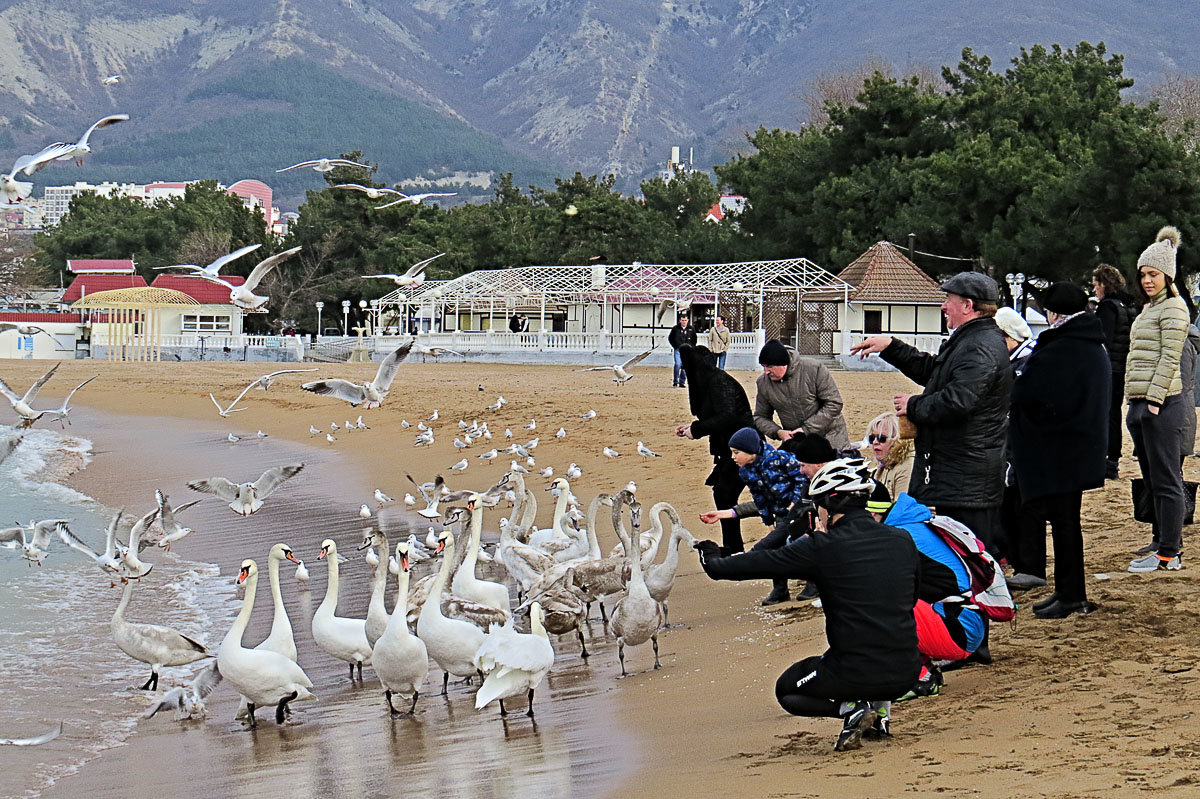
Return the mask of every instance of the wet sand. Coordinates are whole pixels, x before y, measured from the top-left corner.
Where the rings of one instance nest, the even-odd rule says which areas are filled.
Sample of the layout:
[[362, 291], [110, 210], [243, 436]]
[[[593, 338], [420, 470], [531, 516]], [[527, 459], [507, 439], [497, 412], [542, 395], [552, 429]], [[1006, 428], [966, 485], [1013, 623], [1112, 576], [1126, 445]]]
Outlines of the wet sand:
[[[314, 560], [321, 539], [330, 535], [343, 547], [360, 539], [357, 509], [376, 485], [397, 498], [407, 490], [403, 474], [425, 479], [459, 459], [451, 444], [459, 418], [489, 420], [498, 440], [507, 425], [518, 442], [541, 434], [537, 459], [560, 472], [574, 459], [585, 472], [572, 488], [584, 500], [636, 478], [641, 502], [672, 501], [699, 538], [716, 534], [693, 520], [712, 501], [702, 482], [710, 466], [706, 443], [676, 439], [672, 428], [688, 419], [686, 392], [671, 388], [668, 369], [645, 369], [626, 388], [564, 368], [408, 364], [384, 408], [363, 415], [372, 430], [339, 435], [332, 446], [306, 432], [358, 414], [346, 404], [295, 390], [303, 375], [247, 397], [247, 411], [219, 420], [206, 393], [227, 401], [269, 365], [66, 363], [43, 394], [50, 400], [97, 370], [105, 376], [80, 393], [74, 433], [94, 439], [98, 455], [70, 484], [109, 505], [144, 505], [159, 484], [183, 502], [185, 480], [210, 475], [212, 463], [236, 455], [240, 476], [297, 455], [310, 465], [247, 521], [237, 518], [213, 497], [191, 512], [197, 532], [177, 546], [180, 556], [218, 563], [230, 582], [244, 556], [264, 562], [267, 548], [282, 537], [310, 564], [311, 595], [298, 595], [285, 567], [284, 591], [301, 655], [320, 701], [296, 706], [295, 723], [279, 728], [270, 720], [251, 733], [231, 721], [236, 702], [228, 685], [214, 693], [207, 722], [178, 723], [162, 717], [141, 724], [125, 746], [112, 749], [44, 793], [50, 797], [253, 794], [397, 796], [401, 794], [511, 796], [803, 796], [915, 794], [1037, 796], [1194, 795], [1200, 724], [1190, 710], [1200, 650], [1188, 601], [1199, 578], [1194, 569], [1146, 577], [1123, 572], [1131, 552], [1149, 533], [1131, 520], [1127, 479], [1086, 495], [1087, 572], [1111, 575], [1087, 585], [1099, 612], [1062, 621], [1038, 621], [1022, 610], [1015, 625], [993, 628], [994, 665], [950, 673], [942, 696], [896, 707], [891, 741], [840, 756], [831, 751], [836, 721], [789, 718], [773, 701], [774, 677], [790, 663], [825, 649], [821, 611], [794, 602], [766, 610], [757, 607], [765, 585], [712, 583], [699, 570], [694, 555], [685, 553], [670, 609], [679, 626], [660, 635], [663, 669], [652, 672], [649, 646], [626, 650], [632, 677], [619, 681], [614, 643], [594, 624], [594, 655], [584, 666], [571, 639], [556, 643], [559, 659], [538, 699], [537, 730], [520, 714], [503, 723], [495, 711], [474, 712], [469, 688], [452, 686], [449, 701], [438, 698], [433, 671], [416, 720], [391, 722], [370, 668], [361, 686], [311, 643], [307, 621], [324, 590], [324, 567]], [[895, 374], [837, 373], [853, 436], [909, 382]], [[362, 616], [367, 604], [366, 565], [348, 563], [340, 614]], [[436, 446], [415, 450], [399, 419], [415, 423], [436, 407], [441, 412]], [[508, 460], [485, 466], [473, 463], [451, 486], [483, 487], [500, 475]], [[257, 641], [269, 627], [269, 597], [262, 591], [247, 642]], [[5, 362], [0, 368], [19, 385], [39, 371], [27, 363]], [[321, 374], [370, 378], [371, 366], [323, 366]], [[262, 428], [272, 438], [229, 445], [224, 434]], [[639, 438], [665, 456], [648, 462], [631, 455]], [[483, 411], [499, 393], [511, 401], [501, 412]], [[145, 418], [146, 432], [122, 426], [130, 415]], [[606, 444], [626, 455], [611, 461], [599, 453]], [[600, 525], [604, 549], [616, 542], [610, 529]], [[764, 532], [758, 523], [746, 523], [747, 540]], [[549, 523], [549, 501], [542, 500], [538, 522]], [[589, 407], [601, 414], [589, 423], [577, 419]], [[1030, 603], [1048, 594], [1044, 588], [1019, 599]], [[1131, 477], [1135, 468], [1127, 453], [1121, 474]], [[170, 444], [157, 453], [152, 442], [165, 434]], [[539, 421], [536, 434], [520, 429], [532, 417]], [[751, 373], [738, 373], [753, 397]], [[207, 636], [214, 646], [226, 630]], [[494, 532], [499, 512], [485, 523]], [[552, 438], [562, 424], [568, 438]]]

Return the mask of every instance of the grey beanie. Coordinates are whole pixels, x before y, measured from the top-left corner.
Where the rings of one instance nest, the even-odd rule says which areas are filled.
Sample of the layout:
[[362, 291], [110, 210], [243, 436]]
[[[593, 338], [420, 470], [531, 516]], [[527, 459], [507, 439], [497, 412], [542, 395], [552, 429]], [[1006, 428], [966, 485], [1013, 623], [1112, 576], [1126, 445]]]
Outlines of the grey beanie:
[[1154, 243], [1147, 247], [1140, 255], [1137, 264], [1139, 270], [1143, 267], [1151, 267], [1161, 272], [1169, 278], [1169, 282], [1173, 282], [1176, 276], [1176, 254], [1181, 241], [1181, 234], [1175, 227], [1167, 226], [1159, 230]]

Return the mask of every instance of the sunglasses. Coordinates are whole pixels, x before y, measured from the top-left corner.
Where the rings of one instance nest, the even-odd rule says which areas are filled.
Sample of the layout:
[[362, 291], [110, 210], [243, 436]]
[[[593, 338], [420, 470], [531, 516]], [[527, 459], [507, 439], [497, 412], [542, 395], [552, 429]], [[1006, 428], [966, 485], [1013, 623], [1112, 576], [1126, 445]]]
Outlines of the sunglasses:
[[867, 436], [868, 443], [872, 444], [877, 443], [886, 443], [889, 439], [888, 435], [884, 434], [871, 434]]

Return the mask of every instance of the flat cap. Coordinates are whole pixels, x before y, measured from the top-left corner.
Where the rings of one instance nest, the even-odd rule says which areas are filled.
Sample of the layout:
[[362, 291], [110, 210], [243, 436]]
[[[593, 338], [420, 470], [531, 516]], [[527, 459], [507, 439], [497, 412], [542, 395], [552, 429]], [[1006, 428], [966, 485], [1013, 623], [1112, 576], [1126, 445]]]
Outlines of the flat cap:
[[993, 304], [998, 303], [999, 291], [997, 283], [991, 278], [981, 273], [975, 272], [961, 272], [941, 284], [941, 290], [974, 300]]

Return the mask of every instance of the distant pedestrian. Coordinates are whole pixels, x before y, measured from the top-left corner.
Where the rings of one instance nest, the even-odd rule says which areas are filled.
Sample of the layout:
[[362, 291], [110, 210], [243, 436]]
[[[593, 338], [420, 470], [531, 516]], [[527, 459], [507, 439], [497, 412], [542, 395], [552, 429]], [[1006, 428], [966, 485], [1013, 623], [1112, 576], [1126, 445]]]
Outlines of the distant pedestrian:
[[835, 449], [842, 450], [850, 447], [847, 427], [842, 413], [843, 403], [840, 393], [828, 369], [821, 363], [801, 356], [775, 339], [765, 343], [758, 358], [763, 371], [756, 382], [757, 392], [754, 411], [755, 425], [764, 436], [785, 442], [794, 435], [813, 434], [825, 437]]
[[694, 328], [690, 326], [688, 313], [679, 313], [677, 323], [669, 332], [668, 341], [673, 350], [673, 386], [680, 387], [685, 387], [686, 375], [683, 369], [680, 354], [680, 348], [685, 345], [695, 346], [697, 342], [696, 332]]
[[521, 332], [521, 318], [518, 314], [514, 313], [511, 317], [508, 324], [508, 329], [513, 333], [517, 333]]
[[1126, 365], [1129, 350], [1131, 325], [1138, 313], [1134, 299], [1127, 291], [1125, 278], [1116, 268], [1108, 264], [1101, 264], [1093, 272], [1093, 291], [1099, 302], [1095, 312], [1102, 325], [1105, 337], [1105, 346], [1111, 363], [1112, 377], [1106, 473], [1106, 478], [1115, 480], [1118, 476], [1118, 466], [1123, 444], [1123, 413]]
[[731, 340], [731, 331], [726, 325], [724, 316], [717, 315], [713, 328], [709, 331], [709, 350], [717, 357], [717, 369], [725, 370], [726, 359]]

